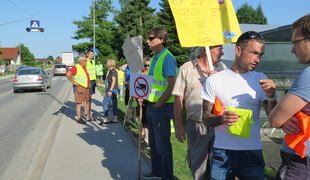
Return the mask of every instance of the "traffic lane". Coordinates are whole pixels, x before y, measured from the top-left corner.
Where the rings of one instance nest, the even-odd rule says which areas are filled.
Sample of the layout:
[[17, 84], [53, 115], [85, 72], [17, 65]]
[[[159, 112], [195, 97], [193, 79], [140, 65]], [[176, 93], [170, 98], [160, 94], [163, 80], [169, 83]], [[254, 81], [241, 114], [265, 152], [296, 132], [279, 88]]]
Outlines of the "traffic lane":
[[[41, 92], [37, 90], [29, 91], [25, 91], [21, 93], [13, 93], [12, 89], [4, 96], [0, 96], [0, 102], [6, 102], [4, 103], [0, 103], [1, 114], [0, 123], [1, 123], [0, 130], [0, 135], [1, 139], [0, 144], [0, 179], [11, 179], [22, 179], [20, 178], [14, 178], [9, 176], [18, 176], [11, 173], [12, 169], [18, 170], [21, 175], [23, 171], [25, 171], [28, 164], [29, 164], [37, 146], [45, 131], [52, 117], [57, 116], [62, 103], [65, 92], [71, 84], [68, 80], [58, 80], [52, 80], [52, 89], [48, 89], [47, 92]], [[59, 105], [51, 107], [51, 104], [55, 104]]]

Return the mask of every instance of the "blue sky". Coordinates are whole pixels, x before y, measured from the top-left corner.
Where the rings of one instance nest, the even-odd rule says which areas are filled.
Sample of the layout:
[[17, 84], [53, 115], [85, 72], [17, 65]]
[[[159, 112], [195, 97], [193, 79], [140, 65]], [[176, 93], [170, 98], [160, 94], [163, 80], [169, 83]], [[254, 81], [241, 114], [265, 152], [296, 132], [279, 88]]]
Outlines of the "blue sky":
[[[42, 33], [38, 32], [27, 32], [25, 28], [30, 26], [30, 19], [25, 20], [3, 25], [0, 26], [0, 42], [1, 47], [14, 47], [21, 43], [28, 47], [30, 51], [34, 54], [36, 58], [47, 58], [50, 54], [55, 58], [61, 56], [61, 52], [68, 52], [72, 51], [72, 45], [89, 40], [75, 40], [71, 38], [77, 29], [77, 26], [73, 24], [73, 20], [82, 20], [82, 16], [88, 16], [92, 4], [92, 0], [84, 0], [80, 1], [74, 0], [19, 0], [0, 0], [1, 11], [0, 12], [0, 24], [35, 16], [36, 20], [40, 20], [40, 26], [46, 30]], [[291, 24], [300, 17], [310, 13], [310, 0], [260, 0], [256, 1], [236, 0], [232, 0], [235, 10], [247, 1], [255, 10], [260, 2], [263, 10], [269, 24], [274, 25], [284, 25]], [[150, 7], [157, 8], [157, 12], [160, 7], [158, 3], [159, 0], [151, 0]], [[120, 7], [117, 0], [115, 0], [113, 4], [115, 8], [120, 9]]]

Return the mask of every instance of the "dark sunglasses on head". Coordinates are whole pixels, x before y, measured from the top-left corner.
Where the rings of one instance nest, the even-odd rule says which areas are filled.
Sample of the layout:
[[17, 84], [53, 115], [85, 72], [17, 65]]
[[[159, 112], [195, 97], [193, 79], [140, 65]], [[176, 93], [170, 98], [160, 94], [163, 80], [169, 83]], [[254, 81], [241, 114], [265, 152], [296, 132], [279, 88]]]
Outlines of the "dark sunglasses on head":
[[153, 40], [156, 38], [159, 38], [155, 36], [153, 37], [148, 37], [148, 40], [152, 41]]
[[238, 44], [244, 40], [247, 39], [254, 39], [259, 38], [263, 40], [264, 40], [263, 35], [254, 31], [249, 31], [240, 36], [237, 42], [237, 44]]
[[144, 65], [145, 68], [150, 66], [148, 65]]

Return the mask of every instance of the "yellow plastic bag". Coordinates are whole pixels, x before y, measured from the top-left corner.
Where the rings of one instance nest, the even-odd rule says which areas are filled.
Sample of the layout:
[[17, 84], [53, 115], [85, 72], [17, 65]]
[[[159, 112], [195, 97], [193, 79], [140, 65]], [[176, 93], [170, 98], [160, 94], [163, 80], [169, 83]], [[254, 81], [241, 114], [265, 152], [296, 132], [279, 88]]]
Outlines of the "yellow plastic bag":
[[233, 108], [229, 106], [226, 107], [227, 111], [230, 111], [237, 112], [239, 119], [234, 125], [228, 127], [228, 132], [232, 135], [238, 136], [243, 138], [247, 138], [250, 136], [251, 132], [251, 124], [254, 124], [253, 115], [252, 110], [243, 109], [237, 108]]

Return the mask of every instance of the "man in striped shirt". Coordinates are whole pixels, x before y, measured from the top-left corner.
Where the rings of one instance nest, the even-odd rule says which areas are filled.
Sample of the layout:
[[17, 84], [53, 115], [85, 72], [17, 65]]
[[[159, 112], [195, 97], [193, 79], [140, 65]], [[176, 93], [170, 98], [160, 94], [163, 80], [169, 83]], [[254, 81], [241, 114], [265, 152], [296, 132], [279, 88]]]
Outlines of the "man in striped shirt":
[[179, 69], [175, 84], [172, 93], [175, 97], [174, 109], [176, 122], [176, 138], [181, 142], [186, 139], [185, 131], [182, 122], [182, 117], [183, 101], [184, 99], [187, 113], [187, 120], [188, 154], [186, 159], [191, 170], [194, 180], [203, 179], [210, 180], [210, 163], [209, 154], [212, 150], [214, 139], [214, 129], [211, 127], [206, 127], [202, 122], [202, 104], [203, 100], [199, 97], [202, 87], [207, 77], [219, 71], [226, 69], [226, 65], [219, 61], [223, 53], [222, 49], [223, 49], [222, 45], [217, 45], [215, 46], [210, 46], [210, 53], [212, 61], [214, 65], [214, 71], [210, 71], [206, 51], [204, 47], [200, 47], [200, 53], [199, 57], [182, 65]]

